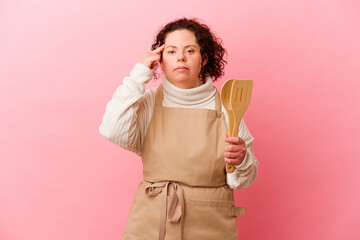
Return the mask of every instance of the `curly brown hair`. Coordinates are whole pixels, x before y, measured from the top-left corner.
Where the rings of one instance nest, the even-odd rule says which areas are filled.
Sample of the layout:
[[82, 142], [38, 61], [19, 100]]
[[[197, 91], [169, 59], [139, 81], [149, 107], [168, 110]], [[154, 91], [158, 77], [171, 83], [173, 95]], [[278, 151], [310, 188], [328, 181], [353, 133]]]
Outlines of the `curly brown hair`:
[[[151, 49], [154, 50], [160, 46], [164, 44], [165, 40], [167, 34], [176, 30], [186, 29], [192, 31], [195, 35], [195, 37], [201, 49], [200, 52], [203, 59], [207, 58], [207, 63], [201, 69], [199, 76], [203, 79], [207, 76], [209, 76], [215, 81], [224, 75], [224, 68], [226, 63], [227, 63], [224, 59], [224, 55], [228, 53], [226, 51], [222, 46], [222, 40], [214, 35], [208, 26], [199, 22], [200, 21], [196, 18], [189, 19], [185, 18], [180, 18], [182, 19], [177, 19], [169, 23], [162, 28], [157, 35]], [[154, 78], [157, 78], [156, 73]], [[161, 61], [162, 59], [162, 53], [161, 55]]]

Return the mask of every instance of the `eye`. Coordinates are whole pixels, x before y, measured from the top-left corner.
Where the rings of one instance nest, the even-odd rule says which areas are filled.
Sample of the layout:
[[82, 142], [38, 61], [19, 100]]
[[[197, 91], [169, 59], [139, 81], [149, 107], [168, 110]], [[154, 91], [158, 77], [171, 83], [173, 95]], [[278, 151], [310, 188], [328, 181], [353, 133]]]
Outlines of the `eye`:
[[193, 49], [189, 49], [185, 51], [187, 52], [186, 53], [190, 54], [194, 52], [194, 50]]
[[176, 52], [173, 50], [168, 50], [169, 55], [170, 54], [174, 54]]

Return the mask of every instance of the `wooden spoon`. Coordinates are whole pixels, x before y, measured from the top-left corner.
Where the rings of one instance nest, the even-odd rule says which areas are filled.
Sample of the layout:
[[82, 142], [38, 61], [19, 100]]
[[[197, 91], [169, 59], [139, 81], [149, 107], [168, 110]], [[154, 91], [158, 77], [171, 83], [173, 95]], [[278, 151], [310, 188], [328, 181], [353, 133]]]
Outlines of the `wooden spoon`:
[[[228, 120], [228, 131], [229, 137], [232, 136], [233, 131], [234, 119], [233, 113], [230, 102], [231, 102], [230, 98], [232, 85], [234, 80], [235, 79], [228, 79], [223, 85], [221, 89], [221, 100], [223, 105], [227, 112]], [[231, 173], [235, 170], [235, 166], [232, 164], [226, 163], [226, 172]]]

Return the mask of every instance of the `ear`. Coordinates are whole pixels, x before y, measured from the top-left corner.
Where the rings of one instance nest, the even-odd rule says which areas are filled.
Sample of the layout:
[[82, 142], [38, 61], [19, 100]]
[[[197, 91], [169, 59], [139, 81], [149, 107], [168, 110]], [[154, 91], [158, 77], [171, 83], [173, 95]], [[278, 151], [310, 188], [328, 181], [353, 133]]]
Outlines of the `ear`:
[[202, 58], [202, 62], [201, 65], [204, 66], [205, 66], [208, 60], [208, 58], [206, 54], [205, 53], [203, 60]]

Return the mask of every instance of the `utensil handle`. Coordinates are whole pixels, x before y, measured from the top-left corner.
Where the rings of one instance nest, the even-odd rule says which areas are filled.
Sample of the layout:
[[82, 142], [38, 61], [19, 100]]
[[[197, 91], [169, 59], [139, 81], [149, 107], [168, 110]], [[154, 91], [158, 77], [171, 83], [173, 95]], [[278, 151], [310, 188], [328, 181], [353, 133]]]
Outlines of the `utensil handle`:
[[[235, 168], [235, 165], [234, 164], [226, 163], [226, 171], [227, 173], [231, 173], [234, 172]], [[228, 145], [231, 145], [233, 143], [228, 143]], [[232, 136], [231, 134], [230, 136]]]
[[[234, 118], [233, 111], [229, 111], [228, 114], [228, 131], [229, 137], [235, 136], [233, 134], [234, 122]], [[226, 171], [227, 173], [231, 173], [234, 172], [235, 168], [235, 165], [234, 164], [226, 163]], [[231, 144], [230, 142], [229, 144]]]
[[231, 173], [234, 172], [235, 168], [235, 165], [233, 164], [226, 163], [226, 171], [227, 173]]
[[[232, 136], [238, 136], [239, 128], [241, 120], [243, 116], [244, 115], [240, 113], [240, 115], [239, 113], [237, 118], [235, 114], [234, 115], [234, 124], [232, 132]], [[226, 165], [226, 170], [228, 173], [232, 173], [235, 169], [235, 165], [231, 164], [228, 164], [232, 166], [229, 166], [229, 171], [228, 169], [228, 165]]]

